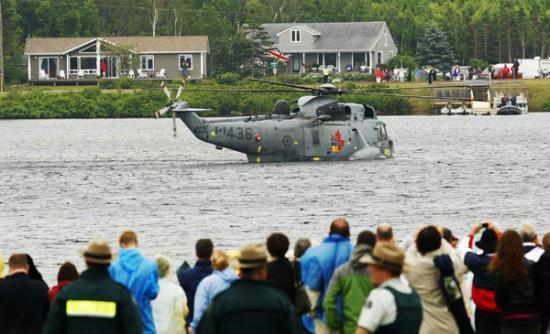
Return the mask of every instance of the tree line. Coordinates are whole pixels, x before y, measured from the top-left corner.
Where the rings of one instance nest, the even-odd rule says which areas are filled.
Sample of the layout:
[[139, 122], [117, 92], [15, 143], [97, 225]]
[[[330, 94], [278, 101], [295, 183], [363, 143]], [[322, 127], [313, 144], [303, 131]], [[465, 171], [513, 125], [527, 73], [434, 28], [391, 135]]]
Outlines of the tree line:
[[537, 56], [548, 57], [550, 41], [550, 0], [324, 0], [1, 0], [3, 13], [5, 69], [7, 81], [13, 83], [23, 82], [26, 77], [26, 68], [23, 53], [26, 37], [116, 36], [133, 35], [208, 35], [211, 49], [208, 72], [212, 74], [239, 71], [245, 59], [249, 59], [258, 47], [247, 42], [247, 32], [242, 26], [255, 29], [260, 23], [283, 22], [320, 22], [387, 21], [400, 53], [416, 56], [419, 42], [428, 28], [433, 27], [446, 35], [456, 62], [460, 64], [468, 64], [471, 59], [482, 59], [490, 63], [509, 62], [514, 58], [527, 58]]

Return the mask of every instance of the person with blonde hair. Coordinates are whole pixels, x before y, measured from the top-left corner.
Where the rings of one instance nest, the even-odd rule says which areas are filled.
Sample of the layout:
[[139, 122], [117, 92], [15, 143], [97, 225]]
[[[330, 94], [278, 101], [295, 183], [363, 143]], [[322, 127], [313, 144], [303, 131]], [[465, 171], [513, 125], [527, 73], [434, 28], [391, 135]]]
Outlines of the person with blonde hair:
[[231, 284], [238, 278], [236, 273], [229, 264], [229, 258], [226, 252], [219, 250], [215, 250], [211, 257], [212, 266], [213, 270], [212, 274], [203, 279], [199, 284], [195, 295], [193, 321], [192, 319], [191, 328], [195, 334], [196, 330], [207, 308], [217, 294], [229, 288]]
[[159, 255], [155, 259], [158, 268], [159, 276], [159, 292], [157, 298], [152, 301], [153, 317], [157, 334], [185, 334], [185, 318], [189, 311], [187, 305], [187, 299], [183, 289], [179, 285], [172, 282], [168, 279], [171, 271], [171, 266], [168, 258]]

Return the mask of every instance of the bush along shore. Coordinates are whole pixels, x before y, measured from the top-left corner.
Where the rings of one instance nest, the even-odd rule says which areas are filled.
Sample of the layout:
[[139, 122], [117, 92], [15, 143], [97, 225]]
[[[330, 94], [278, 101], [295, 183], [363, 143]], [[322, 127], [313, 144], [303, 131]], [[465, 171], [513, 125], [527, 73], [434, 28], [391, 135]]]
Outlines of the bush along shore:
[[[132, 90], [110, 89], [101, 90], [96, 87], [79, 90], [56, 91], [32, 89], [28, 91], [13, 90], [0, 97], [0, 119], [37, 119], [60, 118], [141, 118], [152, 117], [155, 111], [167, 105], [169, 101], [161, 90], [157, 88], [143, 88]], [[298, 98], [308, 94], [303, 92], [291, 93], [198, 92], [185, 92], [180, 99], [190, 102], [190, 106], [213, 109], [204, 116], [226, 116], [234, 114], [244, 115], [253, 114], [268, 114], [272, 111], [274, 103], [280, 99], [285, 99], [295, 105]], [[391, 97], [352, 95], [344, 95], [337, 98], [343, 102], [352, 102], [371, 105], [381, 114], [390, 115], [401, 115], [410, 113], [410, 105], [407, 99], [400, 97]], [[266, 88], [255, 85], [235, 87], [238, 88]], [[216, 88], [236, 88], [233, 86], [217, 85]], [[191, 88], [215, 88], [197, 85]], [[171, 87], [174, 92], [177, 86]]]
[[[58, 87], [24, 87], [12, 88], [8, 93], [0, 94], [0, 119], [92, 118], [143, 118], [152, 117], [155, 111], [167, 105], [169, 101], [159, 87], [159, 82], [121, 79], [119, 80], [100, 80], [97, 87]], [[209, 108], [213, 110], [203, 116], [218, 116], [260, 114], [268, 114], [272, 111], [274, 103], [280, 99], [285, 99], [295, 106], [298, 98], [308, 94], [304, 92], [288, 93], [251, 93], [237, 92], [185, 91], [181, 98], [194, 107]], [[342, 95], [337, 98], [343, 102], [352, 102], [371, 105], [382, 115], [430, 114], [430, 101], [426, 99], [373, 95]], [[242, 80], [238, 74], [227, 73], [212, 80], [191, 80], [185, 85], [189, 90], [198, 89], [235, 89], [280, 90], [280, 87], [261, 83]], [[519, 84], [529, 89], [529, 107], [531, 111], [550, 111], [550, 80], [524, 80]], [[389, 86], [384, 84], [377, 84], [361, 81], [344, 80], [338, 87], [343, 90], [356, 89], [367, 92]], [[282, 82], [317, 87], [319, 78], [302, 78], [295, 76], [280, 76], [276, 79]], [[398, 90], [382, 93], [430, 95], [431, 91], [426, 88], [412, 91]], [[426, 87], [425, 81], [401, 84], [391, 83], [390, 88]], [[179, 85], [177, 80], [167, 84], [174, 95]]]

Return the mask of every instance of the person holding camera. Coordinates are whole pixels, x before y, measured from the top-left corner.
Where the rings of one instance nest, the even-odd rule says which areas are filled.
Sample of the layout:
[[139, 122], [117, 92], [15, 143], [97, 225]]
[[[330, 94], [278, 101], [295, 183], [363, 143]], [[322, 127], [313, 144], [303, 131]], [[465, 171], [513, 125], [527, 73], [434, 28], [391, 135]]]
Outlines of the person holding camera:
[[[486, 270], [496, 253], [498, 238], [501, 233], [495, 225], [491, 223], [478, 223], [472, 229], [469, 234], [469, 240], [468, 244], [469, 250], [464, 257], [464, 263], [473, 274], [472, 294], [472, 298], [476, 306], [475, 313], [475, 323], [476, 333], [499, 333], [501, 326], [501, 310], [497, 305], [495, 299], [496, 280], [494, 272]], [[483, 229], [480, 240], [475, 242], [475, 246], [483, 252], [478, 254], [472, 250], [475, 236]]]

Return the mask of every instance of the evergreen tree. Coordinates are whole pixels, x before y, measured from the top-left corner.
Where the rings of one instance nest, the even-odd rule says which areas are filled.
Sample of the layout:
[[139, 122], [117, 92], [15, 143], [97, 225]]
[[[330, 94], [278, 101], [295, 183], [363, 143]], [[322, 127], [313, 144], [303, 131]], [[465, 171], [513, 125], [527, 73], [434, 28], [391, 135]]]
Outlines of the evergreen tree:
[[448, 41], [445, 33], [433, 26], [429, 26], [425, 31], [423, 38], [418, 42], [416, 60], [422, 66], [430, 65], [435, 67], [444, 71], [450, 68], [454, 62], [454, 53]]

